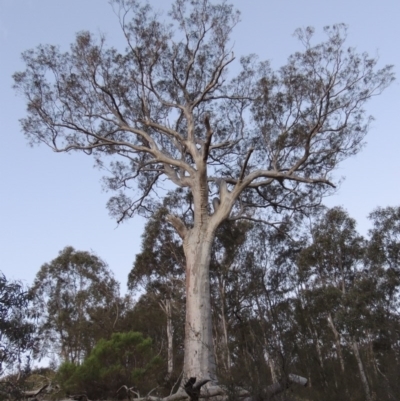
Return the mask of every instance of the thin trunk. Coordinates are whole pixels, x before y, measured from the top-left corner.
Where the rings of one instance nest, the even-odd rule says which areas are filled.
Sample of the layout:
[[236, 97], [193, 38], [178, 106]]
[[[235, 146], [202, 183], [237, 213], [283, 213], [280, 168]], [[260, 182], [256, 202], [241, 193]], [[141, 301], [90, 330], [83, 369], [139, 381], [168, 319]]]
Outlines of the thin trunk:
[[332, 317], [330, 313], [329, 313], [327, 317], [327, 320], [330, 327], [334, 335], [336, 344], [338, 359], [339, 359], [342, 373], [346, 372], [345, 371], [345, 368], [344, 361], [342, 353], [340, 339], [340, 335], [336, 329], [335, 325], [334, 325]]
[[[346, 373], [345, 372], [345, 368], [343, 356], [341, 346], [340, 339], [340, 335], [335, 326], [332, 317], [330, 313], [329, 313], [327, 317], [328, 323], [334, 335], [336, 344], [337, 351], [337, 355], [340, 362], [340, 365], [342, 374]], [[345, 386], [345, 392], [348, 397], [349, 397], [349, 391], [347, 386]], [[335, 377], [335, 384], [336, 388], [339, 388], [336, 378], [336, 374]]]
[[307, 326], [312, 338], [313, 338], [316, 347], [317, 353], [317, 354], [320, 366], [322, 371], [324, 370], [324, 365], [321, 348], [319, 342], [319, 338], [318, 333], [313, 324], [312, 321], [307, 325]]
[[172, 373], [174, 368], [173, 349], [173, 336], [172, 303], [171, 299], [167, 297], [165, 300], [160, 300], [159, 304], [166, 316], [167, 322], [167, 356], [168, 360], [167, 367], [167, 377], [169, 378]]
[[172, 308], [171, 301], [172, 300], [168, 299], [165, 302], [165, 306], [167, 317], [167, 331], [168, 353], [168, 358], [167, 373], [168, 377], [170, 377], [172, 373], [174, 368], [173, 351], [173, 335], [172, 314]]
[[229, 370], [231, 366], [231, 361], [228, 343], [228, 334], [226, 318], [225, 313], [225, 287], [224, 283], [219, 282], [220, 291], [221, 313], [222, 325], [223, 331], [224, 351], [224, 363], [226, 367], [227, 370]]
[[352, 341], [352, 346], [356, 360], [357, 360], [358, 367], [363, 388], [365, 392], [366, 398], [367, 401], [373, 401], [371, 394], [370, 389], [367, 378], [362, 360], [360, 355], [357, 341], [353, 338]]
[[264, 337], [264, 358], [268, 365], [270, 369], [272, 381], [273, 383], [277, 383], [278, 381], [278, 376], [276, 372], [275, 362], [271, 356], [268, 351], [268, 343], [266, 337]]
[[377, 363], [373, 349], [373, 342], [371, 334], [369, 331], [367, 331], [369, 358], [373, 367], [375, 376], [375, 378], [378, 374]]
[[314, 328], [312, 329], [309, 325], [308, 327], [311, 334], [314, 338], [318, 358], [320, 366], [320, 371], [321, 377], [323, 380], [325, 387], [327, 388], [329, 387], [328, 383], [326, 379], [324, 364], [324, 362], [321, 348], [319, 342], [319, 338], [317, 330]]
[[184, 377], [188, 378], [195, 377], [199, 380], [206, 379], [216, 380], [216, 367], [213, 346], [210, 292], [209, 266], [210, 262], [212, 243], [214, 239], [214, 231], [208, 229], [207, 224], [203, 224], [191, 229], [187, 234], [184, 241], [184, 247], [186, 259], [186, 307], [185, 340]]
[[219, 366], [220, 362], [219, 360], [218, 349], [218, 329], [216, 323], [215, 324], [216, 320], [214, 317], [213, 322], [213, 333], [214, 333], [213, 337], [214, 355], [216, 366]]
[[315, 339], [315, 343], [318, 357], [320, 364], [320, 366], [322, 370], [324, 369], [324, 365], [321, 348], [319, 342], [318, 335], [316, 331], [314, 331]]
[[[268, 345], [267, 334], [265, 330], [265, 326], [262, 324], [260, 324], [263, 332], [264, 344], [264, 359], [268, 365], [270, 369], [272, 381], [273, 383], [277, 383], [279, 381], [277, 373], [276, 365], [274, 360], [271, 356], [268, 351]], [[260, 323], [264, 321], [266, 315], [273, 321], [274, 316], [271, 313], [271, 306], [270, 302], [268, 302], [269, 307], [268, 311], [262, 312], [264, 308], [261, 305], [258, 296], [254, 297], [257, 305], [258, 314]], [[266, 296], [269, 301], [269, 296], [268, 292], [264, 286]], [[276, 346], [275, 336], [272, 336], [274, 342]]]

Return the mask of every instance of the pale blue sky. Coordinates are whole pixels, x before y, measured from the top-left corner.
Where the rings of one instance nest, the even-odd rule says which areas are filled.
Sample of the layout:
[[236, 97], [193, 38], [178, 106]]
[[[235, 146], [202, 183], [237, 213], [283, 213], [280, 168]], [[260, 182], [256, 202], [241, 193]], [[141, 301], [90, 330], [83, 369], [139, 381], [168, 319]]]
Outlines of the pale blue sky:
[[[140, 237], [144, 224], [142, 219], [136, 218], [118, 227], [108, 215], [105, 205], [109, 195], [102, 192], [100, 183], [101, 173], [92, 168], [93, 160], [83, 155], [69, 155], [55, 154], [45, 147], [29, 148], [20, 130], [18, 119], [24, 116], [24, 100], [16, 96], [11, 88], [11, 73], [23, 68], [20, 58], [21, 52], [42, 43], [59, 44], [65, 51], [79, 30], [106, 33], [109, 43], [123, 47], [122, 37], [117, 20], [106, 0], [0, 0], [0, 178], [1, 182], [0, 213], [0, 268], [9, 278], [22, 279], [29, 285], [42, 264], [56, 257], [59, 251], [67, 245], [72, 245], [77, 249], [94, 251], [107, 262], [124, 289], [127, 277], [136, 253], [140, 250]], [[313, 25], [319, 33], [324, 25], [345, 21], [350, 27], [348, 44], [374, 55], [379, 55], [381, 65], [395, 64], [398, 77], [400, 66], [400, 23], [400, 0], [234, 0], [234, 4], [242, 11], [242, 21], [234, 32], [235, 56], [256, 53], [263, 59], [271, 59], [274, 67], [282, 65], [289, 54], [298, 49], [299, 45], [292, 35], [295, 28]], [[342, 204], [359, 223], [359, 230], [364, 234], [368, 228], [367, 214], [378, 206], [398, 205], [400, 201], [400, 84], [396, 81], [384, 94], [370, 102], [368, 111], [377, 118], [372, 124], [366, 148], [354, 158], [342, 164], [336, 176], [347, 176], [338, 194], [326, 201], [329, 206]], [[160, 9], [169, 7], [171, 0], [151, 0], [151, 4]]]

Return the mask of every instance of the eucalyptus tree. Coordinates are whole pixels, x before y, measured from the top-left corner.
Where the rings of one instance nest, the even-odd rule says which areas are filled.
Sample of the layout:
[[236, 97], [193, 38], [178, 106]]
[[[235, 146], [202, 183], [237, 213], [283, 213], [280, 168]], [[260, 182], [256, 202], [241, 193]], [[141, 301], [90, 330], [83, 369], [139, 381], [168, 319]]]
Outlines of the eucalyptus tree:
[[371, 358], [377, 378], [376, 382], [388, 393], [392, 392], [396, 393], [395, 398], [400, 392], [400, 388], [394, 372], [398, 370], [398, 364], [400, 352], [398, 337], [400, 332], [399, 323], [400, 289], [400, 206], [380, 207], [374, 210], [369, 216], [373, 226], [370, 230], [365, 262], [368, 267], [374, 291], [374, 327], [370, 331], [370, 340], [372, 352]]
[[[368, 216], [372, 222], [373, 226], [369, 231], [369, 242], [368, 240], [365, 262], [369, 269], [370, 275], [375, 277], [375, 283], [376, 290], [380, 293], [379, 312], [380, 317], [386, 316], [388, 322], [394, 323], [398, 321], [397, 317], [393, 318], [398, 315], [400, 303], [400, 210], [400, 206], [394, 207], [377, 208]], [[397, 333], [398, 329], [390, 328], [387, 332]]]
[[182, 245], [175, 231], [166, 220], [168, 213], [167, 207], [160, 207], [147, 222], [142, 238], [141, 252], [137, 254], [131, 271], [128, 276], [128, 290], [133, 291], [143, 289], [145, 293], [137, 307], [141, 306], [146, 298], [153, 298], [153, 302], [157, 303], [163, 312], [166, 318], [167, 350], [167, 377], [170, 378], [174, 370], [174, 332], [179, 331], [181, 320], [178, 316], [184, 314], [184, 269], [185, 263]]
[[217, 228], [211, 251], [210, 260], [210, 282], [211, 306], [213, 325], [214, 352], [218, 372], [230, 375], [231, 359], [229, 347], [229, 338], [233, 338], [229, 335], [229, 317], [232, 313], [232, 310], [237, 302], [237, 298], [243, 296], [240, 293], [242, 284], [244, 255], [248, 252], [244, 246], [246, 237], [251, 229], [251, 225], [244, 222], [232, 221], [225, 221]]
[[[147, 308], [154, 304], [158, 304], [166, 318], [166, 326], [168, 359], [168, 377], [174, 369], [174, 343], [179, 344], [179, 338], [174, 339], [176, 331], [180, 336], [182, 318], [185, 312], [184, 300], [185, 276], [185, 260], [182, 244], [173, 228], [166, 219], [168, 212], [167, 205], [177, 200], [172, 197], [167, 197], [163, 206], [155, 212], [146, 224], [142, 238], [141, 252], [137, 254], [131, 271], [128, 276], [128, 287], [130, 291], [144, 290], [145, 292], [135, 307], [138, 311], [146, 303]], [[242, 266], [247, 253], [252, 251], [242, 246], [252, 225], [244, 222], [226, 221], [218, 228], [212, 250], [210, 266], [211, 304], [214, 324], [213, 325], [214, 350], [218, 371], [229, 372], [230, 360], [228, 335], [229, 315], [233, 304], [237, 304], [236, 298], [244, 296], [240, 292]], [[154, 333], [150, 336], [155, 339]]]
[[35, 337], [35, 326], [30, 318], [28, 311], [28, 307], [31, 299], [27, 289], [25, 289], [21, 282], [9, 280], [0, 272], [0, 375], [3, 375], [6, 369], [16, 363], [20, 366], [22, 355], [26, 352], [30, 352], [35, 351], [36, 342]]
[[[254, 253], [253, 268], [249, 270], [253, 273], [250, 282], [252, 290], [248, 292], [253, 306], [253, 310], [257, 315], [262, 335], [262, 345], [265, 361], [268, 365], [273, 383], [277, 382], [284, 372], [288, 369], [294, 344], [298, 343], [298, 339], [292, 337], [296, 329], [292, 324], [294, 290], [295, 286], [296, 258], [303, 244], [298, 231], [298, 221], [292, 221], [288, 218], [280, 224], [279, 229], [267, 229], [259, 224], [251, 241], [251, 247]], [[284, 340], [290, 336], [289, 342]]]
[[[358, 292], [358, 284], [363, 280], [362, 267], [363, 258], [365, 250], [365, 240], [357, 233], [355, 220], [350, 218], [342, 208], [337, 207], [326, 211], [312, 230], [312, 242], [310, 246], [303, 250], [299, 258], [301, 269], [308, 269], [309, 281], [313, 288], [314, 296], [308, 297], [314, 308], [326, 319], [335, 339], [336, 350], [342, 373], [346, 372], [342, 346], [343, 339], [349, 344], [357, 362], [360, 377], [367, 401], [372, 399], [371, 390], [365, 367], [360, 354], [359, 343], [363, 320], [367, 319], [367, 309]], [[318, 293], [320, 293], [320, 298], [318, 301]]]
[[370, 212], [369, 218], [373, 224], [373, 228], [369, 231], [370, 237], [368, 256], [373, 265], [384, 267], [396, 271], [400, 271], [400, 206], [394, 207], [378, 208], [371, 213]]
[[334, 170], [340, 162], [360, 151], [370, 121], [363, 108], [371, 97], [380, 94], [393, 80], [392, 67], [377, 69], [376, 60], [345, 45], [346, 26], [336, 25], [325, 29], [327, 40], [314, 45], [312, 29], [296, 30], [304, 49], [289, 57], [287, 64], [274, 72], [267, 61], [258, 61], [257, 56], [245, 56], [236, 64], [239, 71], [235, 76], [227, 71], [235, 60], [231, 35], [239, 19], [239, 12], [226, 2], [213, 3], [209, 0], [175, 0], [168, 16], [159, 16], [148, 3], [143, 5], [137, 0], [112, 0], [112, 4], [119, 16], [127, 47], [124, 53], [107, 45], [104, 37], [97, 38], [88, 32], [80, 32], [67, 53], [54, 46], [41, 46], [22, 55], [27, 69], [14, 75], [15, 87], [27, 100], [27, 116], [22, 121], [22, 128], [31, 144], [44, 143], [56, 152], [81, 152], [94, 156], [95, 160], [110, 173], [105, 182], [117, 194], [107, 203], [112, 214], [120, 222], [136, 214], [151, 215], [158, 198], [164, 194], [164, 178], [179, 187], [181, 212], [190, 217], [184, 222], [172, 209], [168, 219], [182, 240], [186, 261], [186, 316], [184, 373], [188, 377], [216, 380], [211, 321], [209, 267], [212, 246], [217, 228], [227, 219], [263, 219], [273, 224], [277, 213], [302, 209], [319, 203], [321, 198], [335, 188]]
[[113, 277], [107, 265], [96, 255], [81, 251], [77, 251], [71, 247], [66, 247], [57, 257], [49, 263], [42, 265], [35, 278], [33, 285], [30, 290], [34, 301], [33, 305], [38, 315], [38, 327], [42, 342], [42, 354], [52, 351], [62, 359], [60, 360], [79, 364], [89, 353], [97, 341], [101, 338], [109, 338], [114, 331], [122, 308], [120, 304], [119, 293], [119, 284]]

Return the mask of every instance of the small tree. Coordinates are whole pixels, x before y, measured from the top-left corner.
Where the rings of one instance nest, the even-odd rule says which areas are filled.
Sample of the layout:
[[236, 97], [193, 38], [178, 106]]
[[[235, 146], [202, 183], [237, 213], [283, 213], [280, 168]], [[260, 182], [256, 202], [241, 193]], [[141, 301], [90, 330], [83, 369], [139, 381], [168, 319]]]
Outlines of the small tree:
[[87, 355], [100, 338], [109, 338], [114, 331], [121, 309], [119, 294], [119, 285], [112, 275], [105, 262], [95, 255], [87, 252], [77, 251], [71, 247], [66, 247], [54, 260], [42, 266], [36, 276], [31, 292], [34, 296], [34, 309], [39, 313], [38, 326], [43, 346], [42, 354], [53, 350], [60, 356], [62, 361], [78, 363]]
[[28, 310], [28, 306], [30, 299], [28, 293], [20, 282], [12, 281], [7, 280], [5, 276], [0, 273], [0, 375], [4, 373], [4, 368], [11, 366], [16, 362], [21, 366], [21, 357], [24, 352], [34, 350], [35, 341], [34, 336], [35, 326], [29, 321]]
[[378, 208], [371, 213], [369, 217], [373, 224], [373, 228], [369, 232], [371, 237], [368, 249], [368, 256], [372, 265], [376, 267], [383, 267], [392, 271], [400, 271], [400, 206], [394, 207]]
[[114, 397], [118, 390], [127, 383], [135, 388], [137, 396], [142, 392], [147, 392], [156, 386], [156, 369], [162, 360], [154, 353], [151, 338], [144, 338], [142, 334], [137, 332], [128, 332], [124, 333], [114, 333], [109, 340], [101, 339], [80, 366], [67, 362], [60, 366], [58, 374], [58, 379], [62, 385], [63, 391], [69, 394], [85, 392], [90, 399], [97, 399], [109, 396]]
[[94, 156], [99, 166], [107, 168], [111, 175], [105, 181], [109, 188], [118, 192], [108, 203], [109, 209], [119, 222], [136, 214], [151, 215], [157, 203], [154, 196], [164, 193], [157, 186], [164, 177], [178, 187], [179, 210], [187, 216], [184, 223], [172, 210], [168, 219], [182, 239], [186, 260], [186, 315], [184, 376], [216, 380], [212, 335], [209, 270], [211, 250], [217, 228], [226, 219], [262, 219], [274, 224], [276, 212], [300, 211], [319, 203], [322, 196], [335, 187], [332, 173], [339, 163], [360, 150], [369, 125], [363, 107], [370, 98], [381, 93], [393, 79], [392, 67], [376, 70], [376, 60], [345, 47], [346, 27], [341, 24], [326, 28], [327, 41], [312, 45], [313, 29], [295, 31], [305, 49], [290, 56], [286, 65], [274, 72], [268, 62], [259, 62], [255, 56], [241, 57], [240, 72], [234, 77], [228, 76], [228, 66], [235, 61], [230, 38], [233, 29], [239, 20], [239, 13], [226, 2], [213, 4], [208, 0], [175, 0], [167, 20], [158, 16], [148, 4], [142, 5], [136, 0], [113, 0], [112, 4], [117, 8], [127, 45], [125, 53], [108, 47], [103, 36], [97, 40], [88, 32], [79, 33], [69, 52], [63, 53], [55, 46], [40, 46], [23, 54], [27, 69], [14, 75], [16, 89], [26, 97], [28, 116], [22, 120], [23, 131], [32, 144], [44, 143], [57, 152], [79, 151]]
[[166, 220], [168, 210], [164, 207], [155, 212], [146, 224], [142, 242], [141, 252], [137, 254], [131, 271], [128, 276], [128, 288], [132, 291], [141, 286], [146, 292], [146, 298], [152, 298], [156, 301], [166, 317], [167, 351], [167, 377], [171, 379], [174, 368], [174, 332], [177, 325], [173, 324], [174, 317], [180, 324], [180, 319], [176, 319], [177, 315], [174, 310], [178, 312], [179, 315], [184, 314], [183, 302], [184, 284], [184, 258], [183, 249], [180, 240], [175, 231]]

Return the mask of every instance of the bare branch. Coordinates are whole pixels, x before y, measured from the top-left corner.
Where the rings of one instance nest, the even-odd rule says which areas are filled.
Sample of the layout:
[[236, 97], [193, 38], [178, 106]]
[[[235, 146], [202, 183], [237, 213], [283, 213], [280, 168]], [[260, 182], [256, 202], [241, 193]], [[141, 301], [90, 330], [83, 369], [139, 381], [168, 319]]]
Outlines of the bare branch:
[[203, 152], [203, 161], [206, 162], [208, 158], [209, 151], [212, 137], [213, 133], [209, 120], [209, 116], [207, 113], [204, 119], [204, 124], [206, 128], [207, 132], [206, 143], [205, 141]]
[[177, 231], [179, 235], [182, 239], [183, 241], [185, 238], [187, 233], [187, 229], [186, 227], [180, 218], [174, 215], [170, 214], [167, 217], [167, 219], [170, 223]]
[[243, 180], [244, 175], [247, 167], [247, 165], [252, 153], [254, 150], [254, 148], [250, 148], [247, 153], [245, 160], [242, 167], [241, 172], [239, 176], [238, 183], [241, 183]]

